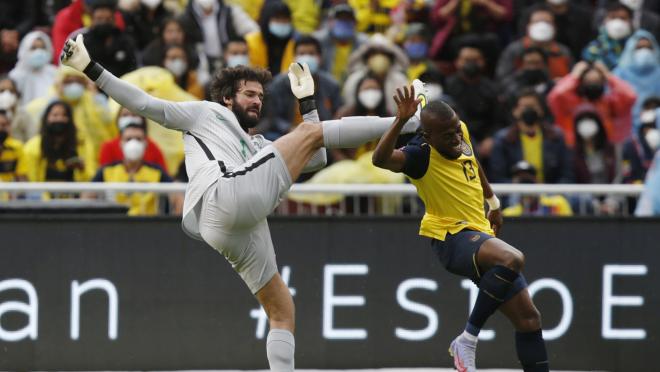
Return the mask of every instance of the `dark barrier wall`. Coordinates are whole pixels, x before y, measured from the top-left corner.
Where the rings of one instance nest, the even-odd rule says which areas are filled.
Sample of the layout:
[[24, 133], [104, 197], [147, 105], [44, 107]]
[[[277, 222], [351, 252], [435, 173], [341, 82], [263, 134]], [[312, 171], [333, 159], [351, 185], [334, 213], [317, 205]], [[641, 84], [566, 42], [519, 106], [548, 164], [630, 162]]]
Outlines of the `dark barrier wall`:
[[[268, 323], [249, 292], [219, 253], [184, 236], [177, 220], [157, 220], [55, 217], [33, 218], [0, 218], [0, 370], [103, 370], [267, 368], [264, 341]], [[413, 219], [278, 219], [270, 222], [282, 274], [294, 294], [297, 307], [297, 368], [335, 368], [451, 366], [446, 347], [464, 326], [471, 298], [477, 295], [467, 282], [446, 273], [436, 260], [427, 240], [417, 236], [417, 221]], [[511, 220], [506, 224], [503, 238], [526, 253], [526, 273], [534, 298], [544, 317], [544, 327], [553, 369], [594, 369], [614, 371], [650, 370], [647, 363], [658, 358], [660, 322], [660, 229], [658, 220], [565, 220]], [[480, 367], [517, 367], [512, 331], [504, 317], [499, 314], [488, 322], [477, 352]]]

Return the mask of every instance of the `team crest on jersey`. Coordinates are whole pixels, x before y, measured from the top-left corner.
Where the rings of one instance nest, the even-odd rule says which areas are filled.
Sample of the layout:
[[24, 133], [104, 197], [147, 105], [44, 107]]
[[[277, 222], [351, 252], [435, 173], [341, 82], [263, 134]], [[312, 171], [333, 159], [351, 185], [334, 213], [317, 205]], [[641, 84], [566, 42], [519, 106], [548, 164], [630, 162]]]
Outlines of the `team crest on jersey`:
[[469, 144], [464, 140], [462, 140], [461, 147], [461, 152], [466, 156], [472, 156], [473, 152]]

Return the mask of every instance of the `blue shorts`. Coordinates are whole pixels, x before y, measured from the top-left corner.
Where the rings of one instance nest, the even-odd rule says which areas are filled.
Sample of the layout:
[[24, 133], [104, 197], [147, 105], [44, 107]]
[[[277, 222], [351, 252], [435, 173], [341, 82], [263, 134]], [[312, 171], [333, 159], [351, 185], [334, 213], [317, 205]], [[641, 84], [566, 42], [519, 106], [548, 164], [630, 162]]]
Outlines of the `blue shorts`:
[[[444, 267], [451, 273], [468, 278], [478, 286], [481, 278], [482, 273], [477, 264], [477, 254], [482, 244], [486, 241], [494, 237], [486, 233], [470, 230], [463, 230], [455, 234], [447, 234], [444, 241], [432, 239], [431, 245]], [[527, 283], [522, 273], [514, 282], [504, 299], [505, 302], [527, 287]]]

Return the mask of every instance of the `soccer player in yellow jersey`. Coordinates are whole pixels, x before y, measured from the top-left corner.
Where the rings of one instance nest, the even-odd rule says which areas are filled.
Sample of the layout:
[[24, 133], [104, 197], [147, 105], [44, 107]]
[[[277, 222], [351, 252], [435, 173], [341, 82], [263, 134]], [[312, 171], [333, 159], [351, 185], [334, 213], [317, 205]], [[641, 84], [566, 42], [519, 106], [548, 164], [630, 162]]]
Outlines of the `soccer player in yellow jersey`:
[[[480, 289], [476, 302], [463, 333], [451, 342], [450, 353], [459, 372], [476, 372], [475, 359], [478, 334], [488, 318], [498, 309], [511, 320], [516, 330], [516, 347], [519, 359], [525, 372], [549, 372], [548, 360], [541, 329], [540, 313], [533, 304], [522, 272], [524, 257], [520, 251], [495, 237], [502, 225], [502, 214], [499, 201], [493, 192], [474, 154], [467, 127], [446, 103], [439, 101], [429, 102], [421, 112], [422, 134], [400, 149], [393, 148], [403, 125], [416, 111], [420, 99], [415, 98], [414, 87], [398, 89], [395, 98], [398, 109], [397, 116], [389, 131], [382, 136], [373, 155], [373, 165], [396, 172], [403, 172], [415, 186], [426, 207], [426, 212], [421, 223], [420, 234], [432, 239], [431, 244], [444, 266], [452, 273], [470, 278]], [[484, 209], [485, 201], [490, 207], [487, 215]]]

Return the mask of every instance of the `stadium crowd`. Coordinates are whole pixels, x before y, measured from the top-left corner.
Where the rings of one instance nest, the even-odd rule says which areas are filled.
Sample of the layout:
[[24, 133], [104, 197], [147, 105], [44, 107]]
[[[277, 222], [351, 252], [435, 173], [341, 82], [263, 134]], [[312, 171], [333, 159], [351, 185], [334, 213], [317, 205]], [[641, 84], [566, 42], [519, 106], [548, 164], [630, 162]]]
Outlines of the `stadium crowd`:
[[[0, 128], [0, 181], [186, 182], [181, 135], [163, 128], [118, 106], [81, 73], [58, 63], [65, 40], [81, 33], [92, 58], [116, 75], [161, 98], [179, 101], [208, 99], [208, 84], [212, 75], [221, 68], [245, 65], [268, 68], [273, 74], [259, 125], [253, 129], [273, 141], [302, 120], [285, 72], [292, 61], [307, 63], [314, 75], [320, 120], [352, 115], [395, 115], [394, 90], [418, 78], [425, 82], [430, 98], [446, 100], [469, 127], [475, 149], [492, 183], [643, 183], [646, 178], [648, 186], [637, 214], [660, 214], [660, 160], [654, 158], [660, 145], [660, 0], [274, 0], [0, 0]], [[373, 144], [357, 149], [330, 152], [331, 166], [302, 181], [321, 183], [406, 182], [400, 177], [391, 177], [369, 164]], [[510, 198], [505, 214], [570, 215], [573, 201], [556, 194], [532, 198]], [[158, 198], [148, 194], [119, 195], [118, 200], [130, 206], [129, 214], [156, 214]], [[588, 202], [593, 213], [608, 213], [616, 209], [617, 200], [596, 197]], [[39, 194], [39, 199], [71, 196]], [[179, 202], [173, 199], [171, 206], [175, 211]]]

